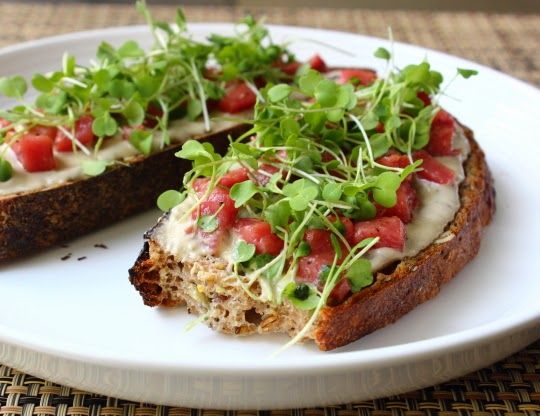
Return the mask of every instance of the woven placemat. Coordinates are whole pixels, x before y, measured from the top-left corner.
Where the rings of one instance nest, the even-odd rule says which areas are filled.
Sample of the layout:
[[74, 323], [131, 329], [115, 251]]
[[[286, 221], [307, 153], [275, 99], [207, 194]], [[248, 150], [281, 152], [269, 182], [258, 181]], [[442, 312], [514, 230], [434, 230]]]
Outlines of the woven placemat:
[[[515, 355], [489, 367], [453, 381], [419, 391], [383, 399], [317, 409], [262, 412], [226, 412], [146, 405], [88, 393], [56, 384], [0, 366], [0, 415], [111, 416], [151, 416], [155, 415], [194, 416], [248, 415], [275, 416], [295, 415], [318, 416], [363, 416], [416, 416], [439, 415], [443, 416], [540, 415], [540, 341]], [[419, 12], [336, 9], [301, 9], [232, 7], [206, 7], [188, 6], [185, 11], [190, 21], [236, 21], [247, 12], [266, 15], [270, 23], [308, 26], [341, 30], [382, 37], [386, 37], [386, 26], [391, 26], [396, 40], [440, 50], [485, 64], [536, 85], [540, 85], [540, 16], [478, 13]], [[111, 26], [138, 24], [143, 22], [132, 6], [76, 4], [19, 3], [15, 2], [0, 2], [0, 46], [72, 31]], [[165, 19], [172, 15], [173, 6], [154, 6], [153, 11], [158, 18]]]

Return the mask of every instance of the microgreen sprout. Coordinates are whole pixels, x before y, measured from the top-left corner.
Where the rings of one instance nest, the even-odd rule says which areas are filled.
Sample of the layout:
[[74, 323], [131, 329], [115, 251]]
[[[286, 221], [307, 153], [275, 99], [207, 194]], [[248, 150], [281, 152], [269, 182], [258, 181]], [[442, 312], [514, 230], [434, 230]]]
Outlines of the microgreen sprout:
[[[212, 115], [207, 104], [210, 100], [219, 100], [224, 96], [228, 83], [242, 80], [255, 91], [261, 101], [264, 99], [255, 86], [260, 78], [272, 83], [292, 79], [279, 68], [279, 63], [293, 60], [294, 56], [283, 46], [273, 43], [268, 32], [261, 22], [248, 16], [240, 22], [237, 34], [233, 36], [211, 35], [204, 41], [195, 41], [188, 31], [183, 11], [178, 10], [174, 24], [155, 20], [144, 1], [139, 0], [135, 6], [147, 23], [155, 43], [148, 51], [131, 39], [116, 47], [106, 42], [101, 43], [90, 65], [84, 65], [67, 52], [63, 55], [61, 69], [45, 74], [34, 74], [30, 85], [39, 93], [34, 103], [24, 100], [28, 89], [28, 82], [19, 75], [0, 78], [0, 94], [15, 100], [20, 104], [2, 112], [0, 116], [10, 123], [10, 128], [18, 133], [3, 137], [4, 147], [10, 147], [34, 126], [55, 126], [73, 143], [73, 151], [81, 151], [89, 159], [81, 169], [85, 175], [99, 175], [118, 161], [100, 161], [98, 153], [113, 136], [123, 135], [136, 150], [146, 156], [171, 144], [169, 128], [171, 120], [184, 117], [194, 121], [202, 120], [206, 131], [210, 131]], [[88, 114], [93, 118], [92, 131], [96, 139], [95, 151], [82, 144], [77, 137], [75, 126], [78, 119]], [[7, 161], [1, 156], [3, 170], [7, 173]]]

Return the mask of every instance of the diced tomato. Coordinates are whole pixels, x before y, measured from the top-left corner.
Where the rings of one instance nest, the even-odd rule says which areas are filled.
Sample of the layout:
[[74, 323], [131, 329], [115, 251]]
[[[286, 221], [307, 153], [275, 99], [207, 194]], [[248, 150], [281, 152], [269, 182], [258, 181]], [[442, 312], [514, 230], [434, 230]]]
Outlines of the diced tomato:
[[[192, 218], [196, 219], [201, 216], [214, 215], [215, 213], [218, 223], [218, 228], [211, 232], [206, 232], [202, 230], [198, 230], [199, 234], [207, 245], [215, 252], [219, 247], [225, 237], [235, 221], [238, 210], [234, 205], [234, 201], [230, 198], [228, 189], [218, 186], [210, 193], [207, 199], [200, 203], [197, 209], [192, 212]], [[208, 180], [201, 179], [195, 182], [193, 187], [197, 193], [204, 193], [208, 184]]]
[[419, 202], [416, 191], [410, 180], [404, 180], [401, 184], [396, 193], [397, 201], [393, 207], [386, 208], [376, 204], [377, 210], [377, 217], [397, 217], [405, 223], [409, 223], [412, 219], [414, 210], [417, 206]]
[[328, 68], [325, 62], [321, 57], [319, 54], [315, 54], [310, 58], [309, 63], [310, 67], [315, 70], [319, 72], [324, 73], [328, 71]]
[[[344, 236], [349, 243], [353, 242], [354, 236], [354, 225], [352, 221], [348, 218], [340, 215], [339, 220], [344, 228]], [[328, 218], [333, 224], [336, 222], [336, 218], [334, 215], [330, 215]]]
[[243, 83], [235, 83], [230, 85], [227, 89], [224, 97], [219, 102], [219, 109], [224, 112], [231, 113], [236, 113], [253, 108], [256, 102], [256, 96], [246, 83], [242, 82]]
[[279, 60], [280, 61], [276, 61], [271, 65], [278, 68], [284, 73], [288, 75], [294, 76], [301, 65], [301, 63], [296, 61], [294, 61], [286, 63]]
[[248, 180], [248, 170], [242, 166], [241, 168], [235, 169], [228, 172], [219, 180], [219, 184], [229, 188], [233, 186], [234, 184]]
[[395, 167], [404, 168], [411, 164], [407, 156], [396, 151], [391, 151], [376, 160], [380, 164], [390, 167]]
[[[207, 201], [202, 202], [201, 206], [206, 203], [215, 203], [208, 205], [207, 212], [203, 212], [203, 215], [211, 215], [215, 213], [220, 209], [217, 217], [220, 227], [229, 228], [234, 224], [238, 210], [234, 205], [234, 200], [231, 199], [229, 195], [229, 190], [218, 186], [210, 194]], [[220, 208], [222, 204], [224, 208]]]
[[[90, 115], [82, 115], [75, 123], [75, 137], [81, 144], [87, 147], [91, 147], [95, 140], [95, 136], [92, 130], [93, 117]], [[56, 151], [65, 152], [73, 151], [73, 142], [59, 129], [56, 133], [54, 147]]]
[[158, 119], [162, 117], [164, 113], [163, 114], [163, 109], [159, 105], [150, 103], [152, 104], [149, 104], [146, 110], [146, 116], [142, 124], [146, 127], [151, 128], [155, 127], [158, 123]]
[[375, 131], [378, 133], [384, 133], [385, 131], [385, 127], [383, 123], [381, 122], [379, 122], [375, 128]]
[[355, 224], [355, 234], [354, 238], [356, 244], [367, 238], [374, 237], [380, 237], [379, 241], [373, 246], [374, 248], [385, 247], [393, 248], [403, 250], [405, 242], [406, 232], [404, 223], [399, 218], [394, 216], [395, 217], [385, 217], [366, 221], [362, 221]]
[[328, 304], [331, 306], [339, 305], [345, 300], [351, 291], [351, 287], [347, 278], [342, 278], [336, 285], [332, 290], [329, 296], [328, 300]]
[[270, 177], [274, 174], [280, 170], [276, 167], [268, 164], [261, 164], [258, 169], [255, 173], [255, 180], [260, 186], [264, 186], [270, 181]]
[[420, 91], [417, 93], [417, 97], [424, 103], [424, 106], [426, 106], [430, 105], [432, 101], [431, 100], [430, 96], [425, 92], [424, 91]]
[[193, 182], [192, 186], [196, 193], [200, 196], [205, 192], [207, 188], [210, 181], [210, 179], [208, 178], [198, 178]]
[[455, 122], [451, 115], [444, 110], [440, 110], [433, 119], [430, 130], [430, 139], [425, 149], [431, 154], [435, 156], [441, 156], [454, 155], [458, 153], [458, 151], [452, 149], [454, 132], [455, 132]]
[[423, 169], [417, 173], [418, 177], [440, 184], [450, 184], [454, 179], [455, 175], [453, 171], [425, 151], [418, 151], [413, 154], [413, 158], [416, 160], [423, 160], [421, 167]]
[[[335, 251], [332, 245], [331, 238], [332, 232], [328, 230], [318, 229], [308, 229], [304, 235], [304, 239], [310, 247], [311, 253], [307, 256], [300, 258], [298, 265], [297, 281], [302, 282], [317, 282], [323, 267], [332, 265], [335, 255]], [[341, 243], [342, 255], [343, 258], [338, 260], [339, 264], [347, 254], [346, 247]]]
[[331, 240], [331, 231], [322, 229], [310, 229], [305, 232], [304, 236], [304, 240], [309, 244], [312, 253], [321, 253], [331, 251], [333, 251]]
[[57, 133], [58, 129], [56, 127], [52, 126], [37, 125], [35, 126], [34, 126], [28, 130], [28, 134], [39, 136], [43, 135], [48, 137], [53, 140], [54, 140], [57, 135]]
[[340, 76], [338, 82], [342, 84], [349, 82], [357, 83], [361, 85], [369, 85], [376, 80], [376, 73], [370, 70], [354, 69], [342, 69], [340, 72]]
[[283, 240], [273, 233], [272, 234], [271, 226], [265, 221], [253, 218], [243, 218], [236, 221], [235, 228], [242, 239], [249, 244], [254, 244], [256, 249], [256, 254], [263, 254], [278, 255], [282, 250], [284, 245]]
[[320, 275], [325, 266], [332, 266], [334, 259], [334, 251], [328, 251], [326, 252], [309, 254], [309, 256], [301, 257], [298, 263], [298, 269], [295, 281], [309, 283], [318, 283]]
[[26, 171], [31, 172], [49, 171], [56, 168], [56, 162], [53, 153], [53, 141], [50, 137], [43, 135], [25, 134], [14, 143], [12, 145], [13, 150]]

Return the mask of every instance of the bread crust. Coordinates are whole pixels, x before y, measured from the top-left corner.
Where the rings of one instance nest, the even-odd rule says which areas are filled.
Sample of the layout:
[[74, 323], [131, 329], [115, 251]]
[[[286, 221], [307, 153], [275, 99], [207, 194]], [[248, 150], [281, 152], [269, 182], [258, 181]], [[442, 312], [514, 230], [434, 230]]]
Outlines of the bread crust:
[[[43, 190], [17, 194], [0, 197], [0, 262], [27, 255], [31, 252], [58, 244], [87, 233], [107, 226], [115, 222], [155, 206], [156, 198], [165, 190], [180, 187], [180, 177], [192, 166], [186, 161], [177, 158], [173, 155], [181, 148], [181, 144], [175, 144], [160, 152], [146, 157], [138, 156], [131, 160], [128, 166], [116, 166], [99, 176], [73, 181]], [[244, 125], [237, 125], [230, 128], [200, 137], [201, 141], [211, 141], [218, 152], [224, 152], [228, 145], [228, 135], [236, 137], [246, 131], [248, 127]]]
[[[464, 166], [465, 178], [460, 187], [460, 207], [451, 223], [447, 226], [445, 234], [453, 237], [433, 243], [414, 257], [400, 261], [393, 271], [379, 272], [376, 276], [376, 283], [348, 298], [343, 304], [336, 306], [324, 306], [309, 336], [314, 339], [321, 350], [331, 350], [347, 344], [395, 321], [410, 311], [416, 306], [436, 296], [442, 286], [454, 276], [477, 254], [481, 241], [482, 230], [490, 221], [495, 210], [495, 194], [492, 178], [484, 154], [474, 139], [472, 131], [463, 126], [472, 150]], [[145, 304], [151, 306], [177, 306], [183, 304], [186, 297], [178, 296], [165, 286], [160, 271], [164, 257], [174, 273], [174, 267], [181, 267], [173, 280], [173, 288], [187, 276], [192, 277], [189, 268], [183, 268], [181, 263], [176, 263], [172, 257], [162, 253], [158, 243], [152, 239], [153, 229], [145, 235], [147, 241], [134, 265], [130, 270], [130, 281], [140, 293]], [[308, 320], [308, 315], [294, 317], [297, 322], [282, 319], [274, 326], [239, 332], [241, 334], [259, 332], [290, 332], [290, 328], [299, 328]], [[198, 312], [193, 303], [187, 307]], [[224, 332], [235, 333], [229, 327]]]

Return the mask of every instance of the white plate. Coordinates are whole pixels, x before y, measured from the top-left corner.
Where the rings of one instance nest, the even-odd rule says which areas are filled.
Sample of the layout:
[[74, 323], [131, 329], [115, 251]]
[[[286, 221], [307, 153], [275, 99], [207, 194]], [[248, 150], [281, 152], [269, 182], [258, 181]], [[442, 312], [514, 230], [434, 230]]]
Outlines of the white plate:
[[[216, 334], [202, 325], [186, 333], [183, 327], [193, 319], [183, 309], [165, 310], [146, 308], [127, 280], [127, 272], [142, 245], [142, 234], [154, 221], [159, 213], [153, 211], [73, 242], [66, 248], [58, 248], [0, 268], [0, 362], [47, 379], [103, 394], [149, 402], [205, 408], [286, 408], [334, 404], [373, 398], [428, 386], [480, 368], [527, 345], [540, 335], [539, 223], [538, 218], [540, 177], [537, 166], [540, 149], [540, 93], [535, 88], [490, 69], [461, 59], [408, 45], [395, 44], [397, 64], [416, 63], [425, 57], [450, 80], [457, 67], [477, 68], [481, 75], [467, 81], [457, 80], [447, 92], [461, 100], [444, 99], [444, 105], [462, 121], [473, 128], [488, 157], [496, 181], [498, 210], [492, 225], [487, 229], [480, 253], [436, 298], [422, 305], [396, 323], [337, 351], [321, 353], [312, 345], [297, 345], [274, 359], [268, 356], [286, 341], [284, 337], [268, 336], [237, 338]], [[144, 27], [129, 27], [73, 34], [27, 43], [0, 51], [0, 74], [29, 74], [55, 68], [65, 50], [85, 60], [90, 58], [101, 39], [117, 44], [127, 39], [136, 39], [147, 45], [150, 39]], [[378, 46], [388, 46], [387, 41], [344, 33], [287, 27], [272, 27], [274, 38], [307, 38], [325, 42], [357, 53], [354, 59], [309, 42], [297, 42], [294, 48], [303, 59], [319, 49], [331, 65], [371, 66], [382, 70], [381, 62], [371, 56]], [[191, 26], [195, 33], [230, 32], [231, 25], [203, 24]], [[108, 250], [93, 247], [96, 242], [108, 244]], [[73, 255], [68, 261], [60, 260], [68, 251]]]

